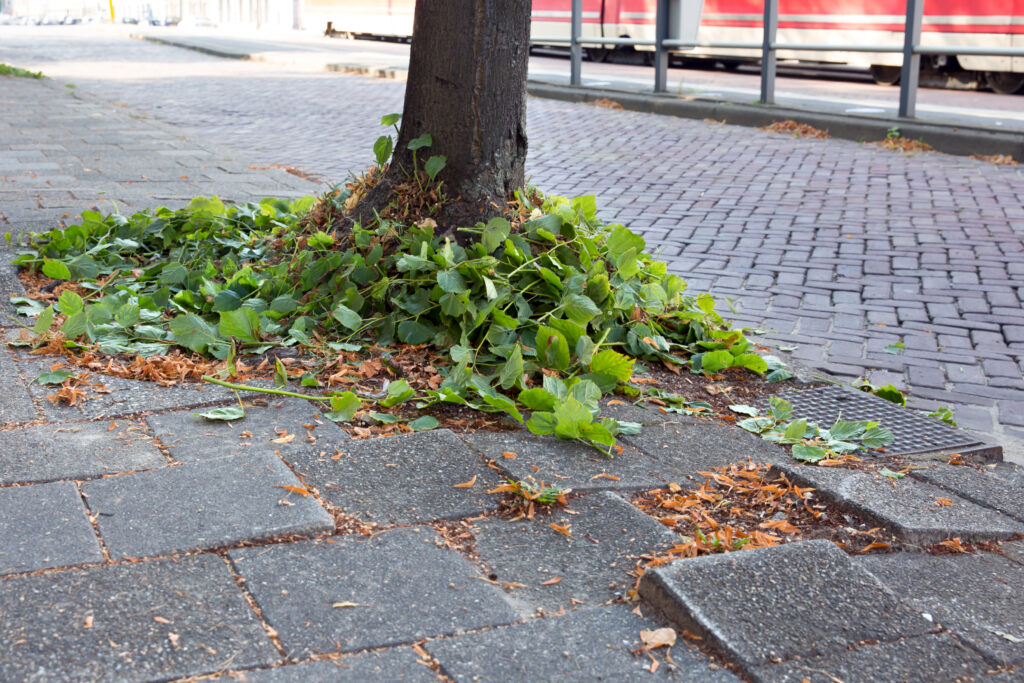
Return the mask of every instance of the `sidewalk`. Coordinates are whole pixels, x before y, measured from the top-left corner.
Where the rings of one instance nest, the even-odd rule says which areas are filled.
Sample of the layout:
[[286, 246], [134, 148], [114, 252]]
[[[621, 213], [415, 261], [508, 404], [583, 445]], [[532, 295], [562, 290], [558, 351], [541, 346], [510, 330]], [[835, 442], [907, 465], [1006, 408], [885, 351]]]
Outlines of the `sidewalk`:
[[[646, 680], [653, 677], [707, 681], [762, 680], [1018, 680], [1024, 659], [1024, 616], [1019, 608], [1024, 578], [1024, 543], [1008, 540], [998, 552], [940, 555], [919, 551], [951, 538], [979, 542], [1011, 539], [1024, 530], [1020, 473], [1007, 466], [974, 468], [945, 465], [950, 448], [907, 455], [908, 461], [925, 467], [896, 482], [878, 474], [797, 465], [771, 444], [731, 426], [626, 406], [608, 408], [645, 425], [613, 461], [574, 445], [517, 431], [457, 434], [444, 430], [356, 442], [304, 402], [283, 401], [254, 406], [238, 425], [204, 423], [195, 408], [235, 401], [230, 392], [211, 387], [157, 385], [95, 375], [109, 389], [72, 408], [55, 405], [35, 379], [52, 360], [4, 347], [0, 363], [0, 680], [167, 680], [213, 674], [263, 681], [492, 679]], [[181, 136], [178, 131], [53, 82], [0, 77], [0, 101], [10, 104], [0, 124], [0, 209], [6, 231], [44, 230], [92, 205], [124, 212], [160, 204], [179, 206], [198, 193], [237, 201], [314, 192], [317, 186], [237, 153]], [[772, 464], [798, 486], [816, 489], [804, 501], [843, 527], [880, 529], [899, 552], [847, 554], [823, 539], [679, 561], [648, 569], [638, 584], [639, 602], [630, 602], [636, 568], [685, 540], [633, 503], [635, 493], [672, 484], [699, 486], [704, 471], [749, 459]], [[494, 514], [499, 497], [484, 493], [507, 477], [552, 480], [581, 494], [549, 517], [513, 522]], [[972, 436], [886, 404], [870, 408], [887, 411], [898, 440], [889, 452], [912, 451], [922, 431], [982, 460], [994, 454]], [[642, 634], [665, 626], [680, 634], [668, 660], [662, 647], [637, 656]], [[4, 333], [15, 334], [7, 297], [21, 289], [9, 265], [0, 270]], [[281, 432], [309, 437], [278, 443]]]

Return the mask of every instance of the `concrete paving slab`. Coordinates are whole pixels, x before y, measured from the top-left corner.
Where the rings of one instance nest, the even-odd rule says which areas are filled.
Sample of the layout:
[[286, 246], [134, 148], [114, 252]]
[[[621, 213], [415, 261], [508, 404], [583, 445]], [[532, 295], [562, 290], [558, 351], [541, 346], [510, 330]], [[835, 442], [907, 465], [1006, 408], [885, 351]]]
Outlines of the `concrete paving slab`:
[[184, 410], [148, 415], [145, 420], [154, 433], [176, 461], [189, 462], [243, 454], [277, 454], [286, 459], [294, 452], [310, 450], [334, 453], [339, 443], [350, 439], [342, 429], [327, 419], [308, 401], [300, 399], [273, 400], [266, 406], [250, 406], [246, 408], [246, 417], [236, 421], [226, 422], [213, 421], [198, 416], [196, 410]]
[[[445, 429], [389, 437], [350, 441], [339, 445], [340, 458], [332, 448], [327, 453], [307, 448], [283, 455], [308, 484], [314, 487], [325, 501], [362, 520], [386, 525], [422, 522], [438, 519], [459, 519], [497, 508], [502, 497], [485, 493], [502, 482], [500, 475], [489, 467], [453, 433]], [[471, 482], [471, 486], [457, 486]]]
[[694, 424], [701, 421], [693, 417], [666, 411], [651, 403], [633, 404], [630, 400], [616, 397], [601, 400], [601, 416], [623, 421], [637, 422], [643, 425], [651, 425], [669, 422], [680, 422], [688, 424]]
[[122, 421], [89, 422], [34, 426], [0, 432], [0, 484], [50, 481], [60, 479], [81, 479], [164, 466], [168, 462], [138, 422]]
[[4, 385], [3, 390], [0, 394], [0, 425], [25, 423], [35, 420], [40, 417], [30, 395], [19, 376], [15, 362], [11, 354], [4, 348], [0, 348], [0, 377], [4, 378]]
[[411, 648], [393, 648], [375, 652], [358, 654], [326, 660], [287, 665], [269, 669], [237, 672], [227, 676], [218, 677], [212, 680], [238, 681], [246, 683], [334, 683], [338, 681], [409, 681], [417, 683], [437, 683], [438, 677], [418, 656]]
[[479, 571], [467, 559], [444, 547], [441, 538], [428, 526], [389, 531], [369, 538], [332, 538], [331, 543], [320, 541], [233, 550], [228, 553], [270, 625], [276, 629], [290, 658], [297, 659], [323, 652], [345, 652], [410, 643], [417, 640], [516, 621], [516, 616], [499, 589], [480, 579]]
[[897, 641], [865, 646], [822, 657], [809, 657], [751, 669], [750, 674], [755, 683], [834, 683], [838, 680], [868, 683], [887, 683], [894, 681], [909, 683], [931, 683], [978, 680], [991, 668], [985, 660], [946, 634], [931, 634]]
[[[536, 436], [524, 430], [501, 432], [481, 432], [461, 435], [463, 439], [490, 461], [504, 470], [512, 479], [521, 480], [530, 478], [579, 492], [609, 490], [632, 491], [663, 486], [683, 475], [624, 443], [622, 452], [611, 459], [595, 449], [576, 442], [565, 441], [549, 436]], [[506, 457], [505, 453], [515, 454], [515, 458]]]
[[[666, 549], [680, 539], [663, 525], [649, 517], [612, 492], [596, 492], [572, 500], [566, 510], [558, 510], [547, 516], [539, 515], [536, 519], [513, 522], [498, 518], [485, 519], [475, 524], [476, 551], [494, 579], [512, 584], [510, 595], [523, 617], [533, 616], [540, 610], [551, 612], [580, 605], [594, 606], [625, 596], [635, 580], [627, 573], [635, 567], [640, 556]], [[569, 538], [549, 525], [568, 526]]]
[[0, 644], [0, 681], [52, 680], [71, 681], [117, 680], [122, 681], [167, 680], [225, 669], [271, 665], [279, 656], [221, 558], [211, 554], [172, 560], [101, 567], [0, 580]]
[[[17, 367], [27, 382], [28, 391], [38, 402], [47, 418], [53, 421], [63, 421], [122, 416], [185, 407], [204, 406], [235, 401], [234, 393], [225, 388], [207, 384], [183, 384], [165, 387], [156, 383], [96, 374], [91, 374], [88, 381], [104, 386], [100, 394], [87, 388], [86, 397], [75, 406], [54, 403], [45, 398], [54, 393], [55, 387], [40, 385], [34, 381], [39, 374], [49, 371], [50, 367], [61, 359], [53, 357], [22, 356], [18, 358]], [[68, 368], [76, 373], [83, 372], [76, 368]]]
[[819, 540], [682, 560], [647, 571], [640, 581], [640, 595], [675, 624], [705, 638], [705, 642], [745, 669], [765, 665], [775, 660], [839, 653], [864, 640], [886, 641], [924, 634], [935, 626], [890, 595], [875, 578], [852, 563], [848, 556], [831, 542]]
[[686, 474], [694, 475], [699, 471], [745, 461], [750, 458], [757, 462], [782, 462], [788, 457], [780, 448], [750, 433], [731, 426], [705, 422], [689, 423], [672, 422], [646, 427], [638, 435], [623, 437], [623, 441], [637, 447], [646, 454]]
[[314, 536], [334, 530], [334, 521], [312, 496], [304, 496], [281, 487], [302, 485], [282, 461], [273, 455], [258, 454], [198, 462], [141, 473], [86, 482], [82, 487], [112, 557], [152, 557], [174, 552], [216, 547], [293, 535]]
[[[995, 540], [1009, 538], [1024, 531], [1023, 524], [997, 511], [979, 506], [937, 486], [907, 478], [894, 481], [880, 475], [839, 468], [829, 468], [790, 463], [774, 466], [796, 484], [813, 487], [818, 495], [846, 511], [866, 518], [871, 524], [885, 527], [900, 539], [908, 543], [930, 544], [957, 537], [963, 540]], [[941, 499], [953, 504], [944, 504]]]
[[76, 486], [70, 482], [53, 483], [0, 489], [0, 575], [104, 561], [101, 549]]
[[938, 465], [924, 470], [912, 470], [911, 474], [915, 478], [953, 492], [962, 498], [983, 506], [997, 510], [1019, 521], [1024, 521], [1024, 488], [1018, 479], [1005, 476], [1001, 473], [964, 466]]
[[868, 571], [917, 611], [930, 614], [935, 623], [949, 630], [958, 638], [977, 649], [994, 665], [1024, 665], [1024, 612], [1021, 608], [1021, 588], [1024, 584], [1024, 566], [996, 554], [956, 555], [937, 556], [926, 554], [899, 553], [856, 558], [856, 565]]
[[424, 648], [439, 661], [444, 672], [456, 681], [512, 680], [525, 681], [582, 681], [650, 679], [697, 680], [710, 683], [738, 683], [739, 679], [728, 671], [711, 664], [708, 658], [683, 646], [671, 648], [673, 667], [664, 661], [665, 650], [656, 651], [660, 665], [653, 678], [645, 668], [650, 666], [650, 659], [632, 653], [643, 645], [639, 632], [660, 628], [662, 624], [635, 614], [625, 605], [612, 606], [578, 610], [567, 615], [548, 618], [427, 643]]

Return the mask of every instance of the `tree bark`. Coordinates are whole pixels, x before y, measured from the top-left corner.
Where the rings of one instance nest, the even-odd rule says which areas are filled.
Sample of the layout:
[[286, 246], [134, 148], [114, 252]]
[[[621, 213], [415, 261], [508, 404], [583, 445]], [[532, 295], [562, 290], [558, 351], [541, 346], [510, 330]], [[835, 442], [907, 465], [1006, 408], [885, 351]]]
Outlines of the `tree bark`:
[[364, 221], [390, 202], [393, 187], [409, 181], [414, 169], [414, 154], [407, 148], [410, 141], [427, 132], [433, 137], [433, 146], [416, 151], [415, 164], [420, 170], [431, 155], [445, 155], [447, 164], [438, 176], [448, 201], [436, 217], [440, 230], [459, 238], [456, 228], [470, 226], [504, 212], [508, 200], [524, 183], [524, 165], [527, 148], [525, 128], [526, 83], [529, 49], [531, 0], [419, 0], [416, 5], [409, 72], [399, 136], [390, 166], [382, 181], [357, 205], [351, 218]]

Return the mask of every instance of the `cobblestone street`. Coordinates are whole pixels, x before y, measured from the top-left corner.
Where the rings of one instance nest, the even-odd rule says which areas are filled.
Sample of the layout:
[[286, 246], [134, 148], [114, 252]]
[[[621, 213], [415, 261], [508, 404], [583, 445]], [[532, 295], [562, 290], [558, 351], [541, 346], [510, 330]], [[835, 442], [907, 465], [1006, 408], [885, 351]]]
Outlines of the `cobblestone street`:
[[[939, 154], [906, 155], [848, 141], [799, 139], [748, 129], [532, 98], [528, 106], [530, 145], [528, 175], [545, 192], [570, 195], [597, 194], [602, 215], [636, 229], [696, 289], [736, 298], [736, 320], [771, 331], [765, 338], [791, 351], [792, 359], [849, 379], [860, 376], [910, 389], [915, 407], [953, 406], [960, 425], [985, 432], [1004, 445], [1006, 459], [1024, 463], [1024, 309], [1024, 170]], [[262, 163], [296, 168], [333, 183], [369, 165], [380, 115], [401, 109], [403, 83], [224, 59], [146, 42], [83, 35], [3, 31], [0, 61], [42, 71], [58, 81], [67, 81], [69, 96], [94, 97], [124, 106], [135, 116], [155, 117], [198, 138], [236, 150]], [[901, 341], [905, 348], [885, 348]]]

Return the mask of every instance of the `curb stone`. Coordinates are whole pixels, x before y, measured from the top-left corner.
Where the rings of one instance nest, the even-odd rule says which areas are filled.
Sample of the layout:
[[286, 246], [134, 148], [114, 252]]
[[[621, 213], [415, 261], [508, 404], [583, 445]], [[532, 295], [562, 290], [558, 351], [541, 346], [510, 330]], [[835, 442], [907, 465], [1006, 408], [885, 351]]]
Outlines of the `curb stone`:
[[873, 576], [855, 566], [846, 554], [829, 541], [818, 540], [677, 561], [645, 572], [640, 582], [639, 595], [680, 629], [702, 636], [706, 643], [746, 670], [796, 657], [836, 654], [864, 640], [889, 641], [903, 637], [921, 635], [934, 629], [933, 625], [893, 597]]
[[864, 517], [872, 523], [884, 527], [905, 543], [932, 544], [956, 537], [966, 541], [1003, 540], [1024, 532], [1024, 524], [996, 511], [965, 500], [939, 487], [909, 478], [894, 481], [884, 476], [847, 469], [787, 463], [774, 465], [773, 469], [799, 485], [813, 487], [816, 495], [846, 511]]

